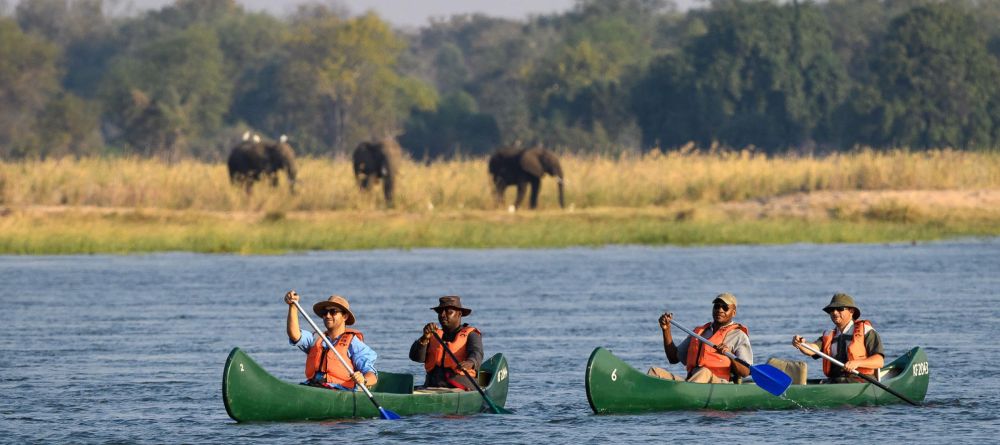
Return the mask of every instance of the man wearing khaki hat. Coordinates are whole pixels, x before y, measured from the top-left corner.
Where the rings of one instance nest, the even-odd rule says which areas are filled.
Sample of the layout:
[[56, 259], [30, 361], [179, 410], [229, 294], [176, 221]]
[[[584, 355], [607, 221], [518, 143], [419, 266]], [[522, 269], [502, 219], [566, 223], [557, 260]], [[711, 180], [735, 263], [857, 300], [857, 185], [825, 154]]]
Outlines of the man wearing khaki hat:
[[[468, 376], [475, 378], [484, 356], [481, 331], [463, 322], [461, 317], [471, 315], [472, 309], [463, 306], [459, 296], [449, 295], [440, 298], [438, 306], [431, 308], [436, 314], [441, 326], [440, 330], [433, 322], [425, 325], [421, 335], [411, 346], [409, 356], [411, 360], [424, 363], [426, 374], [424, 387], [437, 388], [455, 388], [467, 391], [473, 390], [476, 386], [470, 381]], [[448, 354], [445, 347], [453, 353]]]
[[283, 299], [288, 306], [288, 312], [286, 329], [289, 342], [307, 354], [305, 373], [307, 379], [303, 384], [341, 390], [356, 390], [356, 382], [371, 387], [377, 383], [377, 372], [374, 365], [378, 355], [363, 342], [363, 334], [359, 331], [345, 327], [355, 324], [355, 317], [346, 298], [334, 295], [313, 305], [313, 312], [322, 318], [326, 329], [325, 334], [340, 355], [350, 367], [346, 368], [328, 347], [319, 333], [299, 329], [298, 310], [295, 304], [300, 298], [295, 291], [288, 291]]
[[736, 314], [737, 302], [736, 297], [730, 293], [721, 293], [713, 299], [712, 321], [692, 330], [717, 346], [713, 348], [688, 335], [679, 347], [674, 345], [671, 330], [672, 313], [666, 311], [658, 320], [662, 332], [664, 349], [669, 363], [674, 364], [680, 362], [686, 365], [687, 375], [683, 379], [661, 368], [651, 368], [647, 374], [661, 378], [673, 380], [682, 380], [695, 383], [728, 383], [751, 374], [749, 368], [727, 357], [724, 353], [729, 352], [748, 363], [753, 363], [753, 355], [747, 328], [732, 320]]
[[[852, 375], [849, 371], [854, 370], [861, 374], [874, 375], [877, 369], [884, 365], [884, 353], [881, 339], [869, 321], [860, 319], [861, 312], [850, 295], [838, 292], [822, 310], [828, 313], [835, 329], [824, 332], [822, 336], [810, 345], [844, 364], [845, 369], [823, 358], [823, 370], [830, 383], [839, 383], [862, 382], [866, 380]], [[795, 335], [792, 344], [804, 354], [817, 359], [821, 357], [803, 346], [805, 338]]]

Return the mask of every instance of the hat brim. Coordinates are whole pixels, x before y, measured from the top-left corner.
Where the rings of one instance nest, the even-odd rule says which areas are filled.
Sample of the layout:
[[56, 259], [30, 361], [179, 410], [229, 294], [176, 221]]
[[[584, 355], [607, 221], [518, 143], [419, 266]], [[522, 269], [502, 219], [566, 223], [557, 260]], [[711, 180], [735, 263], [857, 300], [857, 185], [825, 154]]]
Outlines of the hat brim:
[[329, 301], [322, 301], [314, 304], [313, 309], [314, 313], [321, 318], [325, 316], [323, 314], [331, 305], [336, 307], [347, 314], [347, 318], [344, 325], [353, 325], [356, 320], [354, 314], [347, 308], [342, 305]]
[[830, 304], [823, 308], [823, 311], [829, 314], [833, 308], [840, 307], [846, 307], [854, 309], [852, 317], [853, 321], [859, 319], [861, 315], [861, 311], [858, 307], [850, 305], [838, 305]]
[[734, 309], [737, 305], [733, 303], [726, 301], [720, 298], [717, 298], [712, 301], [713, 305], [717, 302], [720, 302], [726, 304], [727, 306], [734, 307]]
[[439, 312], [444, 309], [449, 308], [461, 310], [462, 316], [466, 316], [470, 315], [473, 311], [469, 308], [467, 308], [452, 306], [440, 306], [436, 307], [433, 307], [429, 309], [436, 311], [434, 312]]

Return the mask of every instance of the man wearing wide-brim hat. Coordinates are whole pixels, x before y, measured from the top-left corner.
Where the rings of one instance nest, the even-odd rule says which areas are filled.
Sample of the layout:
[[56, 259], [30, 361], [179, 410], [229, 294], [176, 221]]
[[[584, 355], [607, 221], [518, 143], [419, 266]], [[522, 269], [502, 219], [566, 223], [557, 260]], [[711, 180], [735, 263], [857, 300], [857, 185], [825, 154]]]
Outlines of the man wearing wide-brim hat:
[[[869, 320], [860, 319], [861, 311], [851, 296], [844, 293], [836, 293], [823, 309], [829, 316], [834, 325], [834, 329], [824, 332], [811, 346], [833, 357], [845, 365], [846, 370], [823, 358], [823, 370], [830, 383], [847, 383], [865, 380], [851, 375], [849, 371], [854, 370], [862, 374], [875, 375], [878, 368], [882, 367], [884, 363], [883, 343]], [[804, 354], [817, 359], [821, 357], [803, 346], [805, 338], [795, 335], [792, 344]]]
[[729, 383], [750, 375], [749, 367], [727, 357], [724, 353], [729, 352], [748, 363], [753, 363], [753, 355], [747, 328], [733, 321], [737, 311], [737, 298], [732, 294], [727, 292], [717, 295], [712, 301], [712, 321], [692, 330], [717, 346], [713, 348], [688, 335], [678, 347], [673, 342], [671, 328], [672, 313], [668, 312], [661, 315], [658, 321], [662, 332], [664, 350], [669, 363], [674, 364], [680, 362], [684, 364], [687, 372], [686, 377], [681, 378], [664, 369], [655, 367], [649, 369], [648, 374], [664, 379], [679, 380], [695, 383]]
[[[462, 323], [462, 317], [471, 315], [472, 309], [462, 306], [461, 297], [454, 295], [439, 297], [439, 304], [431, 309], [435, 311], [441, 328], [431, 322], [424, 326], [422, 334], [411, 346], [409, 356], [411, 360], [423, 363], [427, 373], [424, 386], [430, 388], [454, 388], [467, 391], [475, 388], [469, 377], [475, 378], [484, 356], [481, 331], [466, 323]], [[446, 347], [454, 354], [454, 358], [444, 348]]]
[[[295, 304], [300, 299], [296, 291], [288, 291], [283, 299], [288, 306], [286, 330], [290, 343], [307, 354], [305, 373], [307, 379], [303, 384], [341, 390], [357, 390], [356, 384], [360, 383], [370, 387], [377, 383], [377, 372], [374, 365], [378, 354], [363, 342], [364, 336], [360, 331], [346, 327], [354, 324], [356, 319], [346, 298], [335, 294], [313, 305], [313, 312], [322, 319], [326, 330], [322, 333], [303, 330], [299, 328], [298, 310]], [[349, 367], [344, 366], [321, 337], [326, 336]]]

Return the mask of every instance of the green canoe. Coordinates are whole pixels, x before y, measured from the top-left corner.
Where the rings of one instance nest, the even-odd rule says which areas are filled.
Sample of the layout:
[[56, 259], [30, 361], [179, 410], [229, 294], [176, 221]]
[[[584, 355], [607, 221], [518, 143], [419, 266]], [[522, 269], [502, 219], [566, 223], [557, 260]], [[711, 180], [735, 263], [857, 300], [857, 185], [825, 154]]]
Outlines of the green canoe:
[[[599, 347], [593, 351], [587, 364], [585, 381], [588, 400], [593, 411], [598, 414], [707, 409], [715, 410], [782, 409], [894, 404], [904, 402], [895, 396], [870, 383], [820, 384], [820, 380], [808, 380], [805, 384], [791, 385], [781, 397], [770, 394], [748, 380], [738, 384], [701, 384], [667, 380], [650, 376], [633, 368], [607, 350]], [[881, 383], [916, 401], [924, 400], [929, 382], [929, 369], [926, 353], [917, 346], [882, 369]]]
[[[352, 392], [331, 390], [282, 381], [271, 375], [239, 348], [234, 348], [227, 359], [223, 376], [222, 396], [228, 415], [238, 422], [310, 420], [357, 418], [379, 418], [380, 413], [362, 391]], [[379, 382], [371, 389], [375, 398], [383, 407], [400, 415], [429, 414], [442, 414], [459, 415], [483, 412], [489, 410], [478, 391], [458, 392], [414, 392], [413, 375], [379, 371]], [[477, 380], [497, 407], [504, 407], [509, 384], [507, 363], [502, 354], [496, 354], [482, 364]]]

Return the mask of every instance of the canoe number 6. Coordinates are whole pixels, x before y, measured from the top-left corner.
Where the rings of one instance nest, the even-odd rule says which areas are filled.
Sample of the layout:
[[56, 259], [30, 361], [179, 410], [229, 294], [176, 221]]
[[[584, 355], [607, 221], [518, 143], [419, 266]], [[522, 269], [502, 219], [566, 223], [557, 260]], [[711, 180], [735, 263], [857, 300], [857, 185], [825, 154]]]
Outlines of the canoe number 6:
[[502, 381], [506, 379], [507, 375], [507, 368], [505, 367], [501, 369], [500, 369], [497, 375], [497, 382]]
[[610, 376], [612, 381], [617, 381], [617, 368], [614, 368]]
[[920, 376], [929, 374], [929, 367], [928, 362], [921, 362], [913, 365], [913, 376]]

